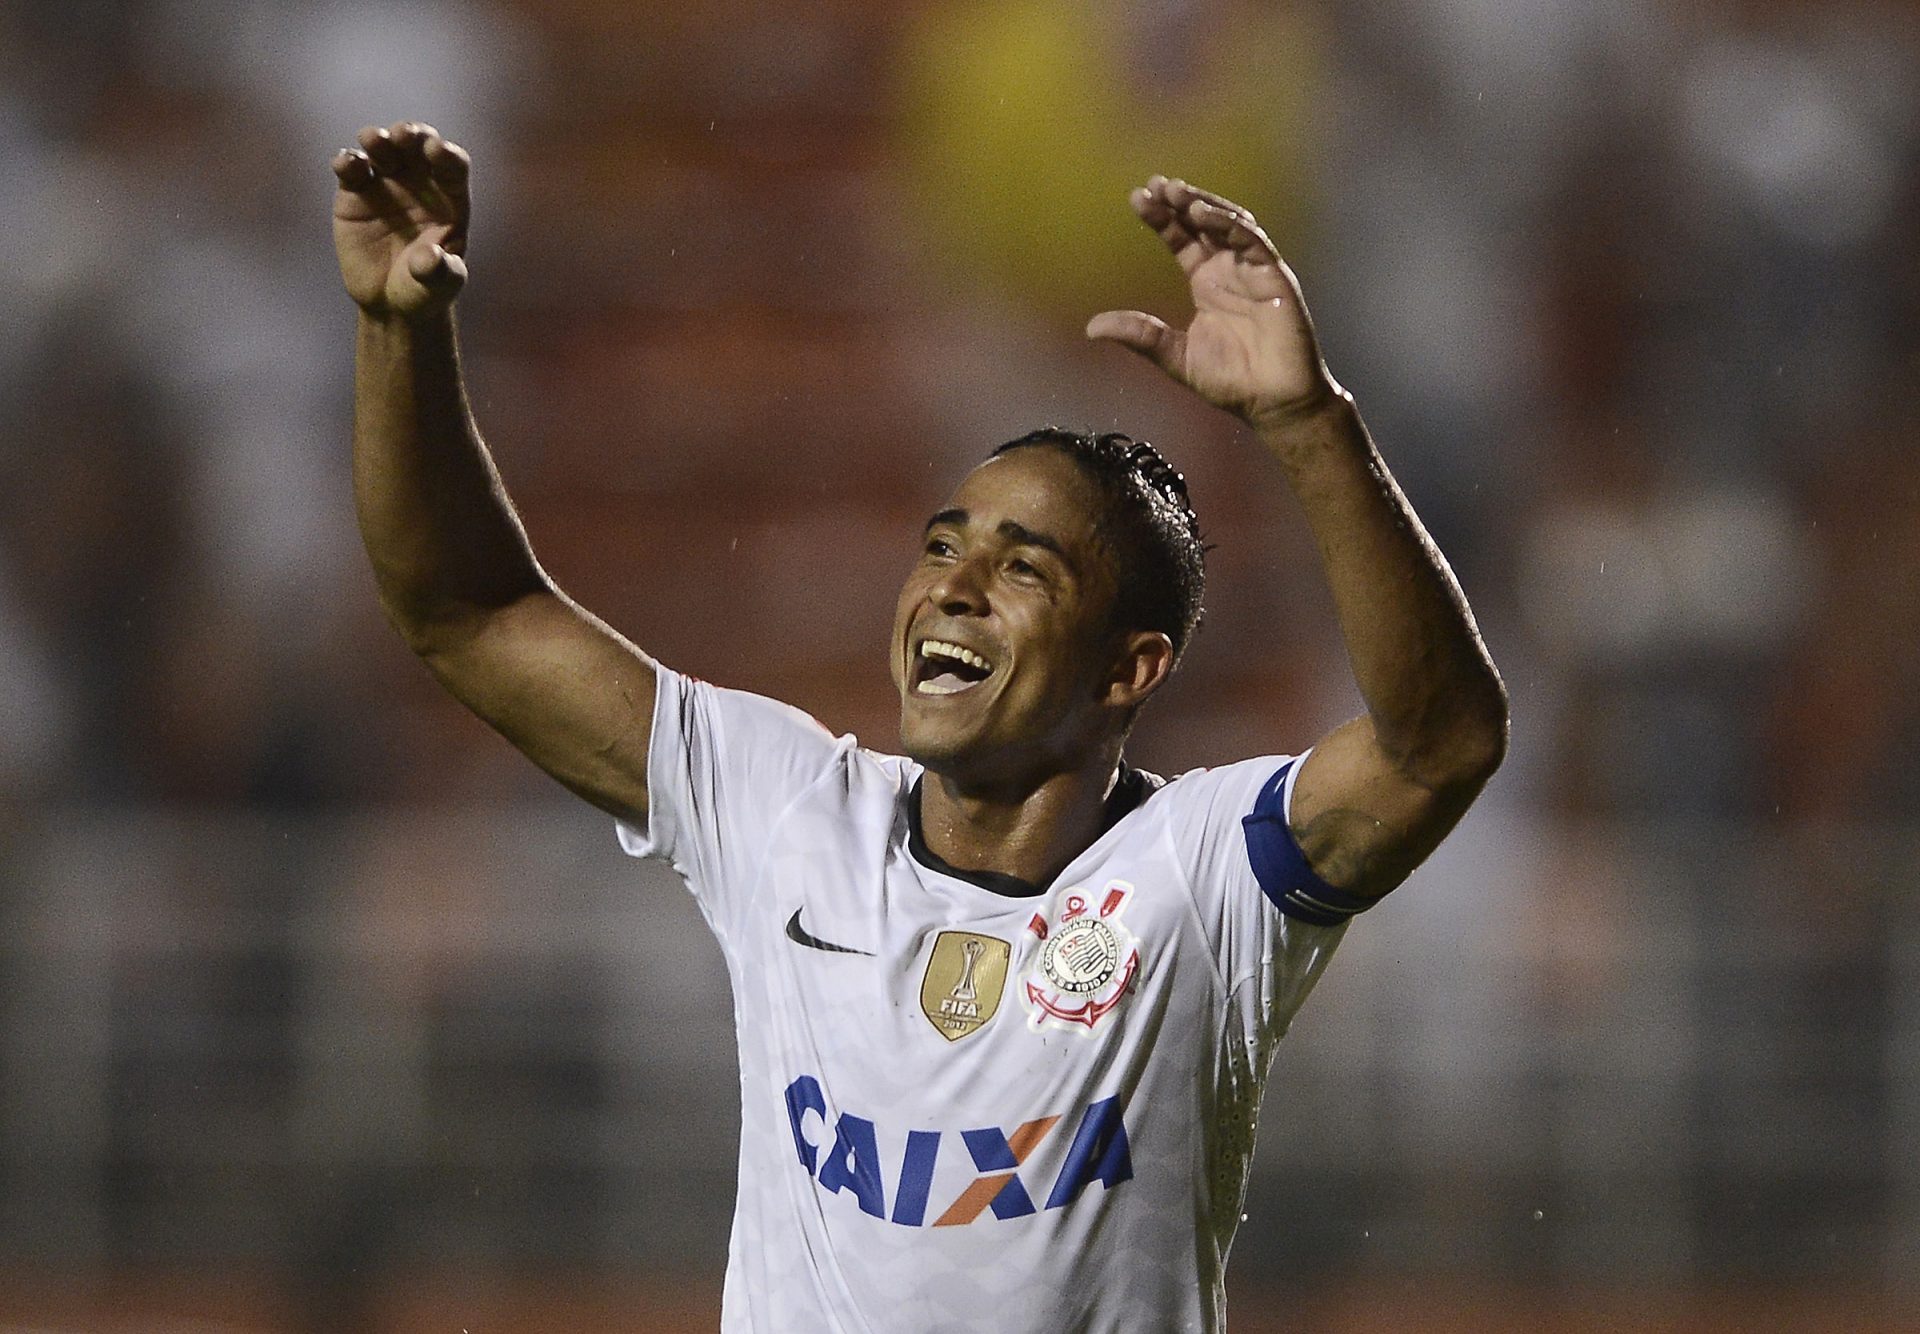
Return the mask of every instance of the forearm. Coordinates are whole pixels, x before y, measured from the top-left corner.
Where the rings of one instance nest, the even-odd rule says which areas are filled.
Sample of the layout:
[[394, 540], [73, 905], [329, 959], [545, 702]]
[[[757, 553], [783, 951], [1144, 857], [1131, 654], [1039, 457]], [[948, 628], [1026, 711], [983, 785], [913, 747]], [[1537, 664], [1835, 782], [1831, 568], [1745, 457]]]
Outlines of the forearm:
[[1507, 720], [1506, 693], [1452, 572], [1375, 450], [1351, 398], [1342, 393], [1310, 412], [1260, 426], [1256, 434], [1285, 471], [1316, 541], [1351, 665], [1382, 751], [1401, 771], [1427, 787], [1458, 780], [1482, 781], [1504, 754]]
[[472, 419], [464, 394], [451, 313], [411, 321], [360, 314], [358, 324], [354, 432], [354, 481], [360, 527], [386, 612], [417, 651], [425, 652], [478, 617], [548, 588]]

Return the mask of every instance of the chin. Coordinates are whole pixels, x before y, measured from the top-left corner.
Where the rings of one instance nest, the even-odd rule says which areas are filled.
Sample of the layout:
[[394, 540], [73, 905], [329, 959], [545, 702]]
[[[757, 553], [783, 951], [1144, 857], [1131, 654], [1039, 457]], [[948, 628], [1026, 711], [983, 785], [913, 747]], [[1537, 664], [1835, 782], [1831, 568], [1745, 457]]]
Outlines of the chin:
[[914, 709], [912, 701], [903, 700], [899, 731], [900, 753], [931, 770], [949, 773], [981, 748], [976, 727], [967, 726], [958, 719], [931, 717]]
[[902, 754], [929, 769], [938, 768], [964, 754], [966, 747], [964, 738], [955, 735], [949, 730], [930, 725], [924, 720], [912, 719], [903, 711], [899, 732], [900, 749]]

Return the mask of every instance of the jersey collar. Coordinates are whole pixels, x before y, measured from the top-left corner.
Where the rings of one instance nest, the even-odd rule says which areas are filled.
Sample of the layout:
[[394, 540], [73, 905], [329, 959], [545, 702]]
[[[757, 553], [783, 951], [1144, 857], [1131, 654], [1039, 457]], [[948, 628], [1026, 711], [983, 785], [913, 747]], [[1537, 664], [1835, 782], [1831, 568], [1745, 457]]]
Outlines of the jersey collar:
[[[963, 869], [952, 865], [932, 851], [925, 841], [921, 817], [921, 793], [924, 775], [915, 778], [907, 803], [908, 843], [911, 856], [926, 868], [1006, 897], [1020, 898], [1040, 896], [1046, 888], [1013, 875], [992, 871]], [[1106, 799], [1101, 826], [1095, 838], [1103, 836], [1121, 819], [1143, 803], [1154, 787], [1148, 776], [1122, 760], [1112, 788]]]

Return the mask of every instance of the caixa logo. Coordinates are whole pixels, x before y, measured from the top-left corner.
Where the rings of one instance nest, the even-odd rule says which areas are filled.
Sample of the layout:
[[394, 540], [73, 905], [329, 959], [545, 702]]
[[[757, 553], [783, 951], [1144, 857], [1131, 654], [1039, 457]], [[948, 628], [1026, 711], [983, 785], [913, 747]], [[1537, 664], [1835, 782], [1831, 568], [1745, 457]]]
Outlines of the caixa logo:
[[[803, 1074], [787, 1085], [785, 1100], [798, 1159], [823, 1191], [848, 1194], [866, 1214], [905, 1226], [925, 1226], [937, 1180], [944, 1180], [943, 1208], [929, 1225], [937, 1227], [971, 1223], [990, 1210], [997, 1219], [1011, 1219], [1072, 1205], [1092, 1182], [1110, 1190], [1133, 1175], [1119, 1097], [1109, 1097], [1082, 1110], [1071, 1143], [1039, 1207], [1020, 1172], [1063, 1119], [1059, 1114], [1028, 1121], [1009, 1131], [996, 1126], [957, 1131], [908, 1130], [901, 1150], [882, 1158], [880, 1128], [871, 1120], [843, 1111], [833, 1124], [833, 1141], [826, 1145], [827, 1104], [817, 1079]], [[901, 1144], [900, 1136], [887, 1134], [889, 1144]]]

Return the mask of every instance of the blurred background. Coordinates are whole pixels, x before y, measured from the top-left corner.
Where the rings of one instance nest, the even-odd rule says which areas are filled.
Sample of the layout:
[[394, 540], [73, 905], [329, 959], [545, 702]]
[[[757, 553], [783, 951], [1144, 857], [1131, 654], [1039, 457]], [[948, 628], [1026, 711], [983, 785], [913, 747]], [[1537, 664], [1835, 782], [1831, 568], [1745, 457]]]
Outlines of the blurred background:
[[1906, 0], [1322, 0], [679, 1], [551, 0], [15, 0], [0, 9], [0, 1330], [340, 1334], [712, 1329], [716, 1324], [739, 1116], [724, 971], [686, 894], [444, 696], [381, 621], [355, 534], [346, 475], [352, 320], [330, 257], [328, 156], [363, 123], [426, 117], [476, 155], [473, 283], [461, 306], [475, 408], [548, 567], [572, 592], [674, 667], [788, 699], [883, 749], [895, 739], [882, 642], [921, 520], [994, 443], [1046, 422], [1150, 436], [1187, 472], [1213, 549], [1209, 624], [1135, 738], [1134, 759], [1160, 772], [1302, 746], [1357, 707], [1310, 545], [1275, 473], [1233, 425], [1079, 328], [1109, 305], [1181, 312], [1173, 267], [1124, 198], [1152, 170], [1185, 175], [1253, 206], [1298, 268], [1338, 373], [1466, 586], [1514, 696], [1513, 756], [1458, 835], [1407, 887], [1357, 926], [1279, 1055], [1232, 1277], [1236, 1330], [1920, 1329], [1920, 893], [1920, 10]]

